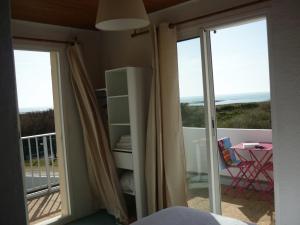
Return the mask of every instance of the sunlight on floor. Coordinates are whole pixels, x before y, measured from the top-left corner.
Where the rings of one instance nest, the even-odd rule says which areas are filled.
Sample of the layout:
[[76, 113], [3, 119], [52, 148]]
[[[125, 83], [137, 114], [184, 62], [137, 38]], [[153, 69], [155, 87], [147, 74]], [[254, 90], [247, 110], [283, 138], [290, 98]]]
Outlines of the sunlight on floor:
[[57, 216], [61, 214], [61, 201], [60, 192], [53, 192], [55, 193], [46, 194], [42, 196], [34, 198], [31, 199], [27, 201], [29, 220], [30, 224], [35, 224], [44, 220], [46, 220]]
[[[234, 193], [222, 194], [222, 201], [221, 205], [222, 209], [222, 215], [229, 217], [235, 218], [247, 222], [251, 222], [255, 223], [259, 225], [275, 225], [275, 217], [273, 201], [262, 200], [261, 193], [253, 191], [245, 191], [243, 196], [236, 197]], [[193, 192], [190, 196], [190, 200], [188, 202], [189, 207], [198, 209], [206, 211], [210, 211], [207, 189], [197, 190], [193, 190]]]

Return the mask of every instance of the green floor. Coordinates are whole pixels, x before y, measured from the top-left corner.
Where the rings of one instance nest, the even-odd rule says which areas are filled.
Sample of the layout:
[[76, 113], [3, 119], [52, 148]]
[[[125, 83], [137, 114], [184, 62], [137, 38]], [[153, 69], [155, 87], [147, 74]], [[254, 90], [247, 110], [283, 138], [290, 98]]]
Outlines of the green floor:
[[66, 225], [114, 225], [116, 224], [115, 221], [114, 217], [113, 217], [109, 215], [104, 211], [100, 211], [100, 212], [87, 217], [81, 219], [70, 223]]

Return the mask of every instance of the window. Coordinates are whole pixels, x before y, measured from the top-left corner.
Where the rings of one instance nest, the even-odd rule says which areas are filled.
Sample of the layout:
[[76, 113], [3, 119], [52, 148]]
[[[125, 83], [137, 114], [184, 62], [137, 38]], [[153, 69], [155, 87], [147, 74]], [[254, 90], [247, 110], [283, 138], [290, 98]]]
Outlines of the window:
[[178, 52], [178, 61], [179, 77], [180, 99], [181, 108], [182, 120], [183, 127], [205, 127], [204, 104], [203, 82], [202, 77], [202, 70], [201, 53], [200, 38], [195, 38], [189, 40], [178, 42], [177, 46]]
[[[266, 20], [260, 20], [258, 21], [222, 29], [211, 32], [211, 44], [216, 108], [217, 122], [218, 128], [234, 128], [257, 129], [271, 129], [270, 93], [269, 76], [268, 50]], [[201, 55], [200, 38], [194, 38], [194, 39], [178, 42], [178, 58], [180, 97], [182, 117], [182, 122], [184, 127], [205, 127], [202, 72]]]
[[258, 21], [231, 27], [211, 32], [211, 43], [213, 67], [215, 96], [217, 117], [217, 124], [219, 128], [237, 128], [260, 129], [271, 129], [270, 93], [269, 74], [268, 51], [266, 20]]
[[59, 96], [58, 83], [55, 82], [58, 80], [58, 53], [51, 51], [14, 50], [16, 74], [17, 88], [22, 146], [21, 150], [23, 155], [24, 176], [26, 197], [27, 201], [28, 217], [31, 224], [51, 219], [60, 216], [66, 212], [66, 200], [61, 196], [67, 197], [64, 189], [65, 185], [61, 185], [65, 182], [62, 175], [65, 171], [64, 159], [63, 155], [64, 149], [62, 141], [62, 129], [60, 107], [58, 96]]

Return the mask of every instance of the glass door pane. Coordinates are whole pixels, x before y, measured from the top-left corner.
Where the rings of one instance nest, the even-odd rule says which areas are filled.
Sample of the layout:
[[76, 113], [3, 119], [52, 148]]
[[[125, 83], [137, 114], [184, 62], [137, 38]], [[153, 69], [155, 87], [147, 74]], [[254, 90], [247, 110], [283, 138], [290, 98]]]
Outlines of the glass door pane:
[[[212, 52], [212, 58], [214, 81], [214, 87], [216, 98], [216, 104], [218, 135], [219, 138], [229, 137], [232, 145], [236, 145], [245, 142], [259, 143], [272, 141], [270, 98], [269, 69], [266, 19], [263, 19], [232, 26], [226, 26], [225, 28], [210, 32]], [[257, 224], [274, 224], [273, 169], [272, 152], [261, 151], [255, 150], [252, 156], [249, 150], [237, 150], [235, 168], [227, 168], [223, 166], [220, 171], [220, 181], [222, 189], [222, 214], [226, 216], [232, 217]], [[240, 165], [236, 163], [239, 161], [245, 164], [251, 162], [255, 163], [245, 175], [237, 174], [242, 170], [248, 171]], [[255, 182], [250, 181], [252, 178], [249, 172], [253, 173], [255, 178]], [[256, 176], [259, 167], [263, 172]], [[237, 182], [231, 183], [235, 178]]]
[[62, 175], [59, 167], [63, 166], [62, 153], [62, 139], [59, 133], [62, 129], [57, 122], [58, 116], [60, 109], [56, 107], [58, 103], [54, 101], [54, 94], [57, 87], [53, 87], [53, 81], [54, 73], [58, 73], [54, 67], [53, 59], [50, 51], [18, 50], [14, 50], [17, 88], [21, 135], [21, 152], [23, 160], [25, 193], [27, 202], [28, 218], [30, 224], [34, 224], [62, 216], [65, 210], [65, 203], [66, 199], [62, 199], [62, 195], [65, 191], [62, 185], [65, 181], [61, 179]]
[[211, 186], [212, 181], [211, 176], [211, 170], [210, 149], [209, 141], [211, 140], [209, 131], [210, 127], [208, 121], [209, 108], [207, 104], [207, 89], [205, 80], [202, 67], [201, 39], [200, 37], [178, 42], [177, 46], [178, 50], [179, 79], [180, 97], [183, 130], [187, 164], [186, 168], [188, 188], [188, 206], [194, 208], [204, 211], [213, 211], [214, 205], [210, 196], [212, 195]]

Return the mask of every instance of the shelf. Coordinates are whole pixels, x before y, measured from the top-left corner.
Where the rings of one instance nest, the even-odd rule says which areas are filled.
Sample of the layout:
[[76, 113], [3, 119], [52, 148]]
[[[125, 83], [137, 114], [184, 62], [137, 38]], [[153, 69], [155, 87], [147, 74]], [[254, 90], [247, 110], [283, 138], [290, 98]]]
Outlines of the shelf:
[[118, 95], [116, 96], [108, 96], [108, 99], [112, 99], [121, 98], [128, 98], [128, 95]]
[[95, 89], [95, 92], [105, 91], [106, 93], [107, 89], [105, 88], [101, 88], [99, 89]]
[[132, 149], [126, 149], [114, 148], [113, 151], [117, 152], [121, 152], [132, 153]]
[[[146, 210], [145, 206], [146, 198], [144, 183], [145, 183], [144, 170], [145, 153], [146, 131], [147, 119], [143, 116], [147, 114], [147, 106], [149, 99], [148, 93], [150, 88], [150, 84], [152, 72], [151, 69], [130, 67], [127, 67], [106, 71], [105, 72], [107, 107], [109, 134], [110, 150], [122, 181], [121, 175], [132, 171], [133, 175], [130, 179], [124, 176], [124, 188], [123, 192], [125, 199], [129, 199], [131, 204], [130, 208], [135, 209], [137, 218], [139, 219], [146, 215]], [[116, 144], [121, 141], [121, 137], [126, 135], [130, 135], [131, 144], [118, 145]], [[128, 187], [125, 184], [132, 186], [133, 191]], [[106, 94], [100, 91], [95, 94]]]
[[110, 123], [110, 126], [130, 126], [130, 123]]
[[123, 192], [123, 193], [128, 195], [135, 196], [135, 193], [134, 192], [124, 191]]
[[121, 152], [113, 152], [113, 154], [117, 168], [122, 169], [131, 170], [132, 172], [133, 168], [133, 155], [131, 153]]

